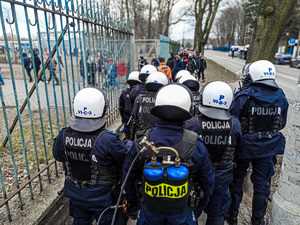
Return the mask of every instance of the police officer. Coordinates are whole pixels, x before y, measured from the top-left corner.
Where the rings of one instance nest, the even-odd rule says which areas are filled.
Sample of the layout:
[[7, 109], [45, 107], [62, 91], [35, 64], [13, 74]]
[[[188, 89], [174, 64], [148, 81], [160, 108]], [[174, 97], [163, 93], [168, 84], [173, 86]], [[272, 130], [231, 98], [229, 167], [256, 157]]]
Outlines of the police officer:
[[137, 85], [132, 89], [130, 93], [131, 101], [132, 105], [133, 105], [135, 100], [138, 95], [145, 92], [145, 82], [146, 78], [153, 72], [155, 72], [158, 70], [152, 65], [144, 65], [141, 70], [139, 75], [139, 79], [141, 82], [141, 84]]
[[185, 70], [179, 70], [181, 71], [177, 72], [176, 76], [175, 74], [174, 82], [178, 82], [179, 79], [183, 76], [187, 75], [191, 75], [191, 73], [189, 71]]
[[246, 88], [244, 88], [236, 95], [231, 107], [231, 111], [232, 115], [236, 115], [239, 119], [241, 123], [243, 135], [239, 147], [237, 156], [236, 167], [234, 170], [234, 179], [231, 185], [231, 189], [232, 201], [228, 215], [227, 221], [232, 225], [237, 224], [237, 218], [239, 206], [243, 195], [242, 187], [244, 178], [246, 175], [250, 160], [252, 164], [252, 171], [251, 180], [253, 184], [254, 193], [252, 203], [252, 216], [251, 221], [252, 225], [261, 225], [267, 223], [264, 219], [270, 192], [270, 182], [271, 178], [274, 174], [274, 164], [273, 157], [279, 154], [283, 154], [285, 146], [285, 140], [283, 136], [279, 131], [285, 127], [287, 117], [288, 103], [283, 92], [275, 82], [276, 71], [274, 66], [271, 62], [264, 60], [260, 60], [251, 64], [246, 67], [246, 75], [245, 79]]
[[119, 101], [119, 107], [120, 113], [122, 120], [123, 125], [124, 123], [124, 129], [125, 137], [127, 140], [130, 139], [130, 124], [128, 124], [129, 120], [131, 115], [132, 107], [130, 96], [130, 93], [134, 86], [141, 83], [139, 79], [138, 80], [139, 74], [139, 72], [138, 71], [134, 71], [130, 73], [128, 77], [127, 84], [130, 86], [124, 90], [123, 91], [120, 96]]
[[[155, 99], [155, 106], [150, 112], [161, 119], [156, 123], [155, 127], [149, 130], [140, 138], [136, 138], [135, 143], [130, 150], [124, 162], [123, 169], [123, 176], [128, 173], [128, 169], [135, 157], [139, 154], [137, 160], [134, 164], [125, 187], [127, 198], [129, 203], [128, 210], [130, 216], [136, 215], [133, 209], [136, 209], [137, 201], [135, 187], [136, 180], [141, 180], [142, 186], [140, 189], [142, 195], [139, 216], [137, 224], [152, 225], [163, 225], [196, 224], [191, 205], [195, 207], [205, 207], [212, 192], [214, 181], [214, 176], [213, 165], [209, 159], [209, 155], [202, 141], [196, 133], [183, 129], [184, 121], [191, 118], [190, 110], [192, 99], [192, 94], [183, 84], [173, 83], [162, 87], [157, 93]], [[148, 149], [146, 151], [142, 151], [143, 146], [140, 140], [145, 138], [155, 144], [155, 148], [162, 148], [157, 154]], [[201, 199], [195, 194], [196, 186], [202, 188], [204, 194]], [[177, 151], [180, 159], [176, 158], [174, 152], [165, 147], [171, 147]], [[194, 196], [189, 200], [189, 196]]]
[[150, 111], [154, 106], [155, 99], [154, 98], [156, 93], [159, 89], [160, 88], [165, 85], [169, 82], [168, 78], [161, 72], [152, 72], [147, 78], [145, 84], [145, 89], [147, 91], [143, 93], [138, 96], [135, 101], [133, 107], [132, 112], [132, 116], [133, 122], [131, 132], [131, 140], [133, 140], [135, 136], [135, 133], [139, 130], [146, 130], [146, 129], [154, 127], [155, 123], [157, 122], [159, 118], [151, 114]]
[[[119, 182], [121, 179], [121, 168], [127, 151], [125, 146], [115, 133], [110, 131], [105, 131], [105, 112], [108, 104], [104, 94], [98, 89], [89, 87], [81, 90], [77, 93], [74, 99], [74, 115], [70, 119], [70, 127], [63, 128], [58, 135], [53, 147], [53, 154], [55, 159], [63, 163], [66, 177], [63, 192], [65, 196], [69, 198], [69, 213], [74, 219], [73, 224], [90, 224], [94, 218], [98, 218], [102, 211], [114, 204], [115, 192], [119, 193]], [[106, 212], [101, 219], [100, 224], [110, 224], [112, 218], [112, 212]], [[120, 220], [118, 224], [122, 224]]]
[[[230, 205], [231, 200], [229, 190], [229, 185], [232, 181], [233, 177], [233, 160], [236, 146], [238, 145], [242, 135], [240, 122], [237, 117], [231, 116], [229, 110], [233, 97], [233, 93], [231, 87], [226, 83], [218, 81], [214, 81], [206, 84], [201, 90], [200, 96], [201, 100], [201, 104], [199, 107], [200, 114], [196, 116], [197, 122], [196, 126], [199, 126], [198, 134], [202, 137], [210, 155], [215, 169], [215, 184], [213, 193], [207, 206], [204, 211], [208, 215], [206, 223], [208, 225], [224, 225], [224, 215]], [[189, 120], [186, 124], [186, 129], [192, 130], [194, 120]], [[200, 212], [195, 212], [196, 216], [200, 216]]]
[[179, 78], [178, 83], [181, 83], [188, 87], [192, 92], [193, 94], [193, 99], [191, 112], [192, 116], [195, 116], [197, 113], [198, 115], [198, 109], [200, 102], [200, 94], [199, 90], [200, 86], [199, 83], [195, 77], [191, 75], [183, 75]]

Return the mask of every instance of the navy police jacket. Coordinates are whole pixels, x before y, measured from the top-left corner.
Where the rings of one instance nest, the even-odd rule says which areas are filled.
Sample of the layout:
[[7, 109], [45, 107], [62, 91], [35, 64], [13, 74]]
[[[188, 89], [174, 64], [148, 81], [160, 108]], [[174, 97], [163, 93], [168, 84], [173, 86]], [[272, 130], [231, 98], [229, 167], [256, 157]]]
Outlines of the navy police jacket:
[[[101, 210], [111, 206], [112, 202], [112, 186], [108, 185], [94, 184], [96, 185], [87, 184], [85, 188], [81, 188], [77, 187], [73, 181], [66, 179], [64, 186], [64, 196], [71, 198], [75, 202], [90, 210]], [[116, 166], [121, 169], [124, 160], [127, 153], [127, 149], [123, 143], [114, 132], [110, 131], [104, 131], [97, 140], [94, 146], [93, 151], [93, 159], [95, 155], [95, 157], [99, 166], [107, 167]], [[58, 135], [53, 146], [53, 156], [57, 161], [64, 162], [66, 157], [64, 139], [64, 134], [67, 128], [63, 128]]]
[[[210, 195], [212, 194], [214, 183], [214, 169], [209, 157], [208, 153], [206, 148], [200, 139], [197, 142], [196, 147], [194, 151], [193, 164], [191, 170], [196, 180], [200, 185], [204, 193], [204, 200], [208, 200]], [[155, 127], [150, 130], [150, 141], [154, 142], [156, 147], [165, 146], [172, 146], [176, 144], [181, 140], [184, 128], [183, 127], [183, 122], [165, 121], [160, 120], [156, 123]], [[127, 181], [125, 188], [126, 194], [129, 201], [136, 198], [135, 181], [141, 178], [143, 168], [140, 168], [140, 164], [137, 159], [136, 163], [134, 164]], [[137, 154], [137, 150], [135, 144], [133, 144], [124, 162], [122, 171], [124, 179], [133, 160]]]
[[287, 118], [288, 104], [287, 100], [283, 92], [280, 88], [260, 83], [252, 83], [237, 93], [230, 109], [231, 114], [237, 116], [241, 123], [243, 134], [237, 153], [238, 158], [248, 159], [255, 158], [260, 158], [282, 154], [284, 153], [285, 143], [284, 136], [278, 131], [285, 127]]
[[141, 81], [141, 84], [138, 84], [134, 86], [130, 92], [130, 96], [132, 105], [133, 105], [135, 100], [138, 96], [141, 93], [145, 92], [145, 81]]
[[122, 92], [119, 98], [119, 109], [122, 120], [122, 123], [127, 123], [129, 120], [131, 114], [132, 106], [131, 102], [130, 93], [132, 89], [135, 86], [130, 86], [132, 87], [127, 88], [124, 90]]
[[[238, 145], [242, 135], [241, 126], [239, 121], [237, 117], [236, 116], [232, 116], [232, 124], [231, 139], [231, 144], [228, 146], [236, 146]], [[198, 119], [196, 117], [192, 117], [192, 118], [186, 121], [185, 125], [185, 129], [196, 132], [196, 133], [200, 135], [202, 134], [201, 129], [199, 125]]]

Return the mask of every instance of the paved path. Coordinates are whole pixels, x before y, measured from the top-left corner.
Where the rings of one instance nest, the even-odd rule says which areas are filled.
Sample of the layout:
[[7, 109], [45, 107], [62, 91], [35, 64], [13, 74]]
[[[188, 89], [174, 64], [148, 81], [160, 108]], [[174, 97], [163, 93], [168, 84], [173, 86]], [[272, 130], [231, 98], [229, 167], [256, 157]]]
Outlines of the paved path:
[[[275, 65], [277, 73], [276, 77], [276, 81], [280, 88], [282, 88], [286, 96], [289, 101], [293, 101], [295, 96], [296, 89], [299, 73], [300, 75], [300, 70], [298, 69], [289, 67], [289, 65]], [[239, 75], [241, 75], [241, 71], [243, 67], [245, 64], [245, 60], [244, 60], [237, 58], [232, 59], [231, 57], [228, 57], [228, 53], [219, 51], [206, 50], [205, 53], [205, 57], [215, 62], [233, 72]]]
[[[50, 107], [55, 107], [54, 92], [56, 95], [57, 106], [61, 108], [63, 106], [62, 102], [64, 102], [65, 107], [68, 108], [69, 106], [69, 97], [68, 93], [70, 94], [70, 102], [72, 103], [74, 95], [73, 87], [73, 83], [67, 84], [67, 82], [62, 82], [62, 85], [53, 86], [52, 82], [49, 83], [51, 84], [47, 84], [48, 98]], [[15, 96], [12, 81], [7, 79], [5, 81], [5, 85], [2, 86], [4, 96], [4, 100], [6, 107], [16, 107]], [[26, 92], [25, 87], [24, 80], [15, 80], [16, 92], [18, 99], [19, 108], [26, 98]], [[40, 104], [42, 109], [47, 109], [47, 104], [46, 91], [44, 82], [39, 82], [38, 86], [38, 90], [40, 99]], [[32, 110], [38, 109], [37, 91], [36, 89], [30, 99], [30, 105]], [[34, 84], [35, 83], [27, 83], [28, 93]], [[78, 82], [75, 85], [75, 93], [78, 89]], [[68, 91], [68, 85], [70, 90], [69, 92]], [[55, 87], [55, 92], [53, 91]], [[81, 86], [82, 88], [82, 83]]]

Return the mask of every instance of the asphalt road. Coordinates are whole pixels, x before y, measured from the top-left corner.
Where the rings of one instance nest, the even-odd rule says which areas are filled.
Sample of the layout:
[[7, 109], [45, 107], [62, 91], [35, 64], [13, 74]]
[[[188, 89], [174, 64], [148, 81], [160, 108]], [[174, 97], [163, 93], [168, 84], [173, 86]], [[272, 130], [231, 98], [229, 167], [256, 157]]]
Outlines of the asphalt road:
[[[288, 66], [290, 65], [275, 65], [277, 73], [276, 77], [276, 81], [280, 88], [282, 88], [286, 96], [289, 101], [293, 101], [295, 96], [296, 89], [299, 73], [300, 75], [300, 69], [292, 68]], [[227, 52], [216, 51], [210, 50], [206, 50], [205, 53], [205, 57], [215, 62], [233, 72], [241, 75], [241, 71], [245, 63], [245, 60], [242, 60], [237, 58], [231, 59], [233, 58], [229, 57]]]

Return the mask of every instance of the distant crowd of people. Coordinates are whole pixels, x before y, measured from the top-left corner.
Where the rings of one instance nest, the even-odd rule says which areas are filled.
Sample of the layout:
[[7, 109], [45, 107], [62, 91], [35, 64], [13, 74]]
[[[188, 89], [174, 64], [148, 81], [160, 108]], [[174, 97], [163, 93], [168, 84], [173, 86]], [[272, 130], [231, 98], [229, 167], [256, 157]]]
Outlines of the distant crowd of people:
[[[182, 70], [187, 70], [196, 77], [199, 82], [202, 78], [202, 82], [205, 82], [205, 77], [204, 72], [207, 67], [206, 61], [201, 53], [200, 54], [198, 50], [182, 49], [175, 55], [170, 52], [166, 63], [165, 58], [161, 57], [158, 58], [154, 53], [152, 56], [151, 65], [155, 66], [159, 71], [164, 73], [169, 79], [175, 81], [175, 77], [178, 72]], [[138, 64], [138, 68], [141, 72], [142, 67], [148, 64], [147, 60], [141, 55]]]

